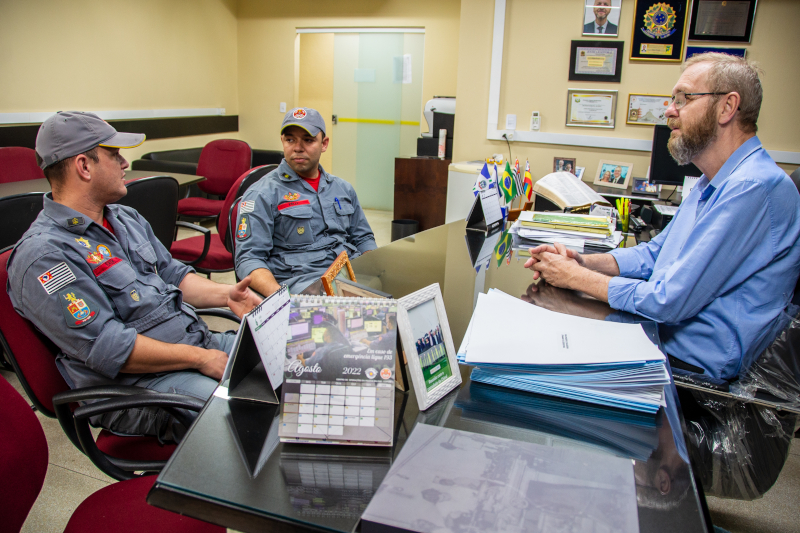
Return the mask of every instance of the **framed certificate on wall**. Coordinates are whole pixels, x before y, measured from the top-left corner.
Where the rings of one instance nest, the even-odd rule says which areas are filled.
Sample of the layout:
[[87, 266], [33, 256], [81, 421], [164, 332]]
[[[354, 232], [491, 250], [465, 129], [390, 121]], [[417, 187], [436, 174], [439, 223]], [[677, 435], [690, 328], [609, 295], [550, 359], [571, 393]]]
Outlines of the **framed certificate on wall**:
[[580, 127], [614, 128], [617, 103], [617, 90], [594, 90], [568, 89], [568, 96], [566, 126]]
[[694, 0], [692, 8], [691, 21], [689, 28], [689, 40], [736, 42], [750, 43], [757, 1], [753, 0], [738, 0], [724, 1]]
[[571, 44], [569, 81], [597, 81], [620, 82], [621, 76], [624, 41], [605, 41], [573, 40]]

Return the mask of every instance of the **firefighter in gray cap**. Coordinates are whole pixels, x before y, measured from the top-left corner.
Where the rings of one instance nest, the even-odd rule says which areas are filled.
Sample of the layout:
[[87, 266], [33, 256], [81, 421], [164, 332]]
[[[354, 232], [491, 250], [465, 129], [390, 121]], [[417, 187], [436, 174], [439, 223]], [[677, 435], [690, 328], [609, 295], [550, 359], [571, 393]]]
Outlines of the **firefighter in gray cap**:
[[281, 129], [284, 158], [278, 168], [253, 185], [245, 194], [238, 208], [237, 224], [234, 230], [236, 241], [235, 264], [238, 277], [252, 276], [251, 287], [264, 295], [273, 294], [284, 281], [293, 293], [299, 292], [321, 276], [343, 250], [352, 258], [377, 248], [372, 231], [361, 208], [354, 188], [347, 182], [326, 172], [319, 164], [321, 154], [326, 151], [330, 140], [326, 135], [324, 120], [316, 110], [308, 108], [294, 108], [286, 114]]
[[[173, 259], [154, 234], [149, 224], [132, 208], [113, 204], [127, 193], [124, 177], [128, 164], [119, 149], [139, 146], [146, 137], [141, 134], [121, 133], [92, 113], [60, 112], [43, 122], [36, 140], [37, 158], [53, 190], [44, 197], [44, 208], [9, 256], [7, 291], [16, 310], [29, 320], [60, 349], [55, 364], [71, 388], [112, 384], [134, 385], [163, 392], [183, 392], [205, 400], [212, 394], [223, 372], [234, 335], [210, 333], [205, 324], [191, 308], [228, 306], [241, 317], [261, 301], [248, 287], [249, 278], [234, 286], [218, 284], [195, 274], [193, 269]], [[165, 440], [178, 440], [186, 430], [162, 410], [136, 409], [97, 416], [92, 422], [119, 433], [156, 435]]]

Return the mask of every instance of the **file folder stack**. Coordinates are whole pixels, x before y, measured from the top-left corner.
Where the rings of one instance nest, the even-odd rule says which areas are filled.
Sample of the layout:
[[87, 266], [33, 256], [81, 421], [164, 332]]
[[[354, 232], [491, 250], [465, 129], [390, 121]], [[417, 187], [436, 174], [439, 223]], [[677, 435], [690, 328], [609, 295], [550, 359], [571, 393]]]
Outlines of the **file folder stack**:
[[525, 211], [521, 213], [519, 218], [509, 230], [513, 234], [512, 248], [522, 255], [529, 255], [528, 249], [543, 244], [551, 244], [558, 242], [579, 252], [606, 252], [617, 247], [622, 239], [622, 233], [615, 230], [614, 225], [608, 217], [593, 216], [568, 213], [546, 213]]
[[460, 362], [476, 366], [471, 375], [472, 381], [618, 408], [654, 414], [662, 404], [663, 387], [670, 382], [664, 356], [650, 340], [639, 325], [597, 320], [557, 313], [534, 306], [492, 288], [488, 294], [481, 294], [458, 354]]

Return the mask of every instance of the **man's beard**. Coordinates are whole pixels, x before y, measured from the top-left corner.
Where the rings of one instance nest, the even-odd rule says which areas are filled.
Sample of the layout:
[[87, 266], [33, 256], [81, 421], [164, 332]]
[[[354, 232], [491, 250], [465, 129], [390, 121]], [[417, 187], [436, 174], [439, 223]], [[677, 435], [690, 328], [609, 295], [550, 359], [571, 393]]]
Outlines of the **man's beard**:
[[668, 124], [671, 127], [676, 126], [682, 129], [679, 137], [670, 137], [668, 144], [668, 150], [675, 161], [682, 166], [691, 163], [693, 159], [710, 145], [716, 138], [716, 106], [709, 106], [708, 112], [692, 125], [686, 125], [676, 119], [669, 119]]

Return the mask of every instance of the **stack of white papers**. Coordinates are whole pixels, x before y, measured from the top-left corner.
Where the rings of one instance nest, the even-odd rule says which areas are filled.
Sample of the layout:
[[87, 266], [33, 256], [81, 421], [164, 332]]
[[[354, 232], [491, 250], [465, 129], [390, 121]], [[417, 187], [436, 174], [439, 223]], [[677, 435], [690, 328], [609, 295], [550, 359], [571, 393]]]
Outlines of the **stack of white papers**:
[[493, 289], [487, 294], [481, 294], [458, 354], [460, 362], [477, 366], [470, 377], [473, 381], [619, 408], [655, 413], [662, 403], [664, 385], [670, 383], [664, 356], [650, 340], [639, 325], [596, 320], [557, 313], [535, 306]]
[[522, 255], [528, 255], [528, 249], [543, 244], [552, 244], [557, 242], [581, 253], [589, 251], [605, 252], [616, 248], [623, 239], [622, 232], [616, 230], [608, 237], [601, 235], [579, 231], [562, 230], [524, 227], [518, 219], [512, 226], [509, 231], [512, 235], [512, 248]]

